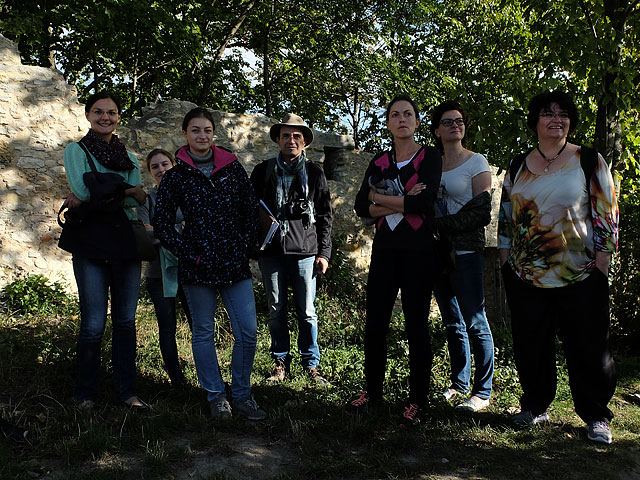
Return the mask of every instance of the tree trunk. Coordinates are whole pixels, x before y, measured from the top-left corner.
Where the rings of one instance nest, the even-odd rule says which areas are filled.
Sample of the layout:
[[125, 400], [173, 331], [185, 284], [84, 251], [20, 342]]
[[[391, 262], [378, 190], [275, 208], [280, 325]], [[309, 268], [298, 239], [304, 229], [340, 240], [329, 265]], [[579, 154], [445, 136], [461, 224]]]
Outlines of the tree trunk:
[[618, 70], [621, 64], [622, 44], [626, 28], [628, 0], [604, 0], [605, 15], [611, 26], [615, 39], [605, 57], [607, 72], [604, 78], [604, 92], [597, 102], [597, 110], [594, 145], [604, 157], [614, 170], [621, 158], [622, 146], [621, 139], [622, 135], [619, 120], [619, 97], [620, 93], [616, 88], [615, 84], [618, 77]]
[[53, 37], [53, 28], [50, 24], [48, 27], [49, 39], [50, 39], [49, 43], [48, 56], [49, 67], [54, 69], [56, 68], [55, 63], [55, 43]]
[[263, 41], [263, 89], [265, 100], [265, 115], [271, 119], [272, 114], [271, 93], [270, 73], [269, 68], [270, 68], [269, 47], [270, 29], [271, 23], [275, 18], [275, 0], [273, 0], [271, 8], [271, 17], [265, 26]]

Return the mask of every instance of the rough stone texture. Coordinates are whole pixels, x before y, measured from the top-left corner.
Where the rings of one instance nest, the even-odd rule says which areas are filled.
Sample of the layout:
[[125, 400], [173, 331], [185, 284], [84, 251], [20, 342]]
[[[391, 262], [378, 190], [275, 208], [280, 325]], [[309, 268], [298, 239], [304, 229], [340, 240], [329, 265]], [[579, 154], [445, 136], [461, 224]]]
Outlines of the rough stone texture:
[[[58, 248], [57, 244], [61, 230], [56, 221], [56, 215], [64, 194], [68, 192], [63, 163], [63, 150], [68, 143], [80, 139], [88, 129], [83, 106], [78, 101], [75, 88], [67, 84], [60, 72], [50, 69], [22, 65], [16, 46], [0, 34], [0, 177], [0, 289], [20, 273], [41, 273], [53, 280], [62, 280], [74, 289], [70, 255]], [[355, 262], [358, 272], [367, 273], [374, 227], [363, 227], [353, 211], [354, 198], [372, 154], [354, 150], [352, 137], [314, 131], [315, 139], [307, 151], [309, 159], [322, 164], [329, 180], [335, 214], [334, 234], [344, 238], [344, 249]], [[195, 104], [176, 99], [146, 106], [142, 116], [117, 129], [118, 135], [142, 163], [147, 152], [158, 146], [173, 152], [185, 143], [180, 133], [182, 118]], [[249, 173], [258, 162], [277, 154], [277, 147], [269, 137], [269, 128], [278, 121], [259, 115], [242, 115], [213, 111], [216, 128], [216, 144], [235, 152]], [[493, 221], [487, 230], [488, 245], [485, 289], [489, 316], [502, 319], [504, 301], [500, 294], [500, 280], [495, 251], [500, 180], [494, 173]], [[150, 187], [153, 182], [149, 175], [143, 174], [145, 184]]]

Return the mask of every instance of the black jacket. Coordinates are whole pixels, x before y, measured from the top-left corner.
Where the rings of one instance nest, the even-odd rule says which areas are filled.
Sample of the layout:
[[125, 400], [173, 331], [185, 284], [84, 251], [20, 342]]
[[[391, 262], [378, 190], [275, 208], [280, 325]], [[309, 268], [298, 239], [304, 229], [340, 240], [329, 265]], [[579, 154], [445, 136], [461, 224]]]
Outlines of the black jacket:
[[483, 251], [485, 246], [485, 234], [484, 227], [490, 223], [491, 219], [491, 196], [489, 192], [485, 191], [474, 197], [461, 208], [457, 213], [436, 218], [436, 225], [439, 232], [446, 235], [451, 241], [455, 250], [469, 250], [479, 252]]
[[[156, 238], [179, 259], [179, 283], [184, 284], [204, 285], [217, 287], [228, 286], [251, 277], [249, 257], [256, 242], [257, 230], [257, 201], [245, 170], [233, 154], [219, 147], [213, 147], [214, 170], [209, 178], [196, 167], [183, 146], [176, 155], [177, 164], [165, 174], [159, 187], [156, 199], [155, 212], [152, 222]], [[178, 208], [182, 211], [185, 223], [183, 231], [179, 233], [175, 227], [176, 215]]]
[[[289, 230], [283, 239], [277, 232], [272, 241], [261, 254], [270, 256], [281, 255], [316, 256], [330, 259], [332, 245], [331, 240], [332, 216], [329, 188], [322, 168], [317, 164], [307, 161], [306, 163], [309, 192], [309, 200], [313, 202], [315, 211], [315, 223], [305, 228], [303, 220], [297, 219], [289, 219]], [[263, 200], [270, 210], [277, 215], [278, 210], [276, 204], [276, 177], [279, 173], [277, 166], [273, 168], [269, 178], [265, 179], [270, 160], [266, 160], [257, 165], [252, 172], [250, 178], [252, 184], [258, 198]], [[304, 200], [302, 188], [296, 177], [291, 185], [291, 198], [295, 200]], [[278, 217], [279, 222], [284, 219]]]
[[[359, 217], [369, 217], [369, 209], [372, 204], [368, 198], [370, 189], [369, 184], [369, 177], [380, 178], [394, 178], [398, 176], [404, 189], [404, 218], [393, 231], [382, 217], [378, 219], [373, 245], [373, 249], [395, 249], [425, 251], [431, 251], [435, 232], [434, 215], [434, 205], [441, 177], [442, 164], [440, 152], [432, 147], [421, 147], [414, 157], [412, 162], [397, 170], [391, 152], [383, 152], [375, 156], [371, 161], [366, 171], [359, 191], [356, 196], [354, 208], [356, 213]], [[405, 195], [416, 182], [424, 183], [426, 189], [416, 195]]]

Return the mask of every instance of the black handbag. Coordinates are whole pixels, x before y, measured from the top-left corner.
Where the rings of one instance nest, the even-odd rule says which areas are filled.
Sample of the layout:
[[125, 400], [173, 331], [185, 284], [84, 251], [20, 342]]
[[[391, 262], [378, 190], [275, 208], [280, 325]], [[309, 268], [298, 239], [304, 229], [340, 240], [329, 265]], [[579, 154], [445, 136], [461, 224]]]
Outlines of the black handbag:
[[456, 252], [452, 243], [447, 236], [438, 232], [434, 236], [434, 251], [440, 272], [445, 273], [449, 273], [455, 269]]
[[157, 251], [153, 243], [153, 241], [146, 228], [143, 222], [139, 220], [134, 221], [130, 221], [130, 225], [134, 234], [136, 247], [136, 259], [144, 261], [150, 261], [155, 259], [157, 255]]
[[[152, 260], [156, 255], [156, 251], [142, 221], [129, 221], [123, 207], [126, 189], [132, 187], [124, 181], [122, 176], [114, 173], [98, 172], [88, 151], [82, 143], [77, 143], [84, 151], [91, 170], [83, 175], [83, 180], [90, 193], [90, 200], [79, 207], [65, 209], [64, 205], [58, 212], [58, 223], [63, 228], [59, 242], [59, 247], [73, 254], [94, 259], [115, 259]], [[66, 221], [61, 220], [62, 212]]]

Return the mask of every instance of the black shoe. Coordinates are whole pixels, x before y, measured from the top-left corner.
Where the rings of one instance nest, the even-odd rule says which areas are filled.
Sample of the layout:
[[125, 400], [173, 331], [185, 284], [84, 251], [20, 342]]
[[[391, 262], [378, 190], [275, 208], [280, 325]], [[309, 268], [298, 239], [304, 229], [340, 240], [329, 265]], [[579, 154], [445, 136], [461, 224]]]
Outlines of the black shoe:
[[10, 424], [3, 419], [0, 419], [0, 432], [7, 437], [12, 439], [16, 441], [21, 441], [25, 440], [28, 434], [28, 430]]

